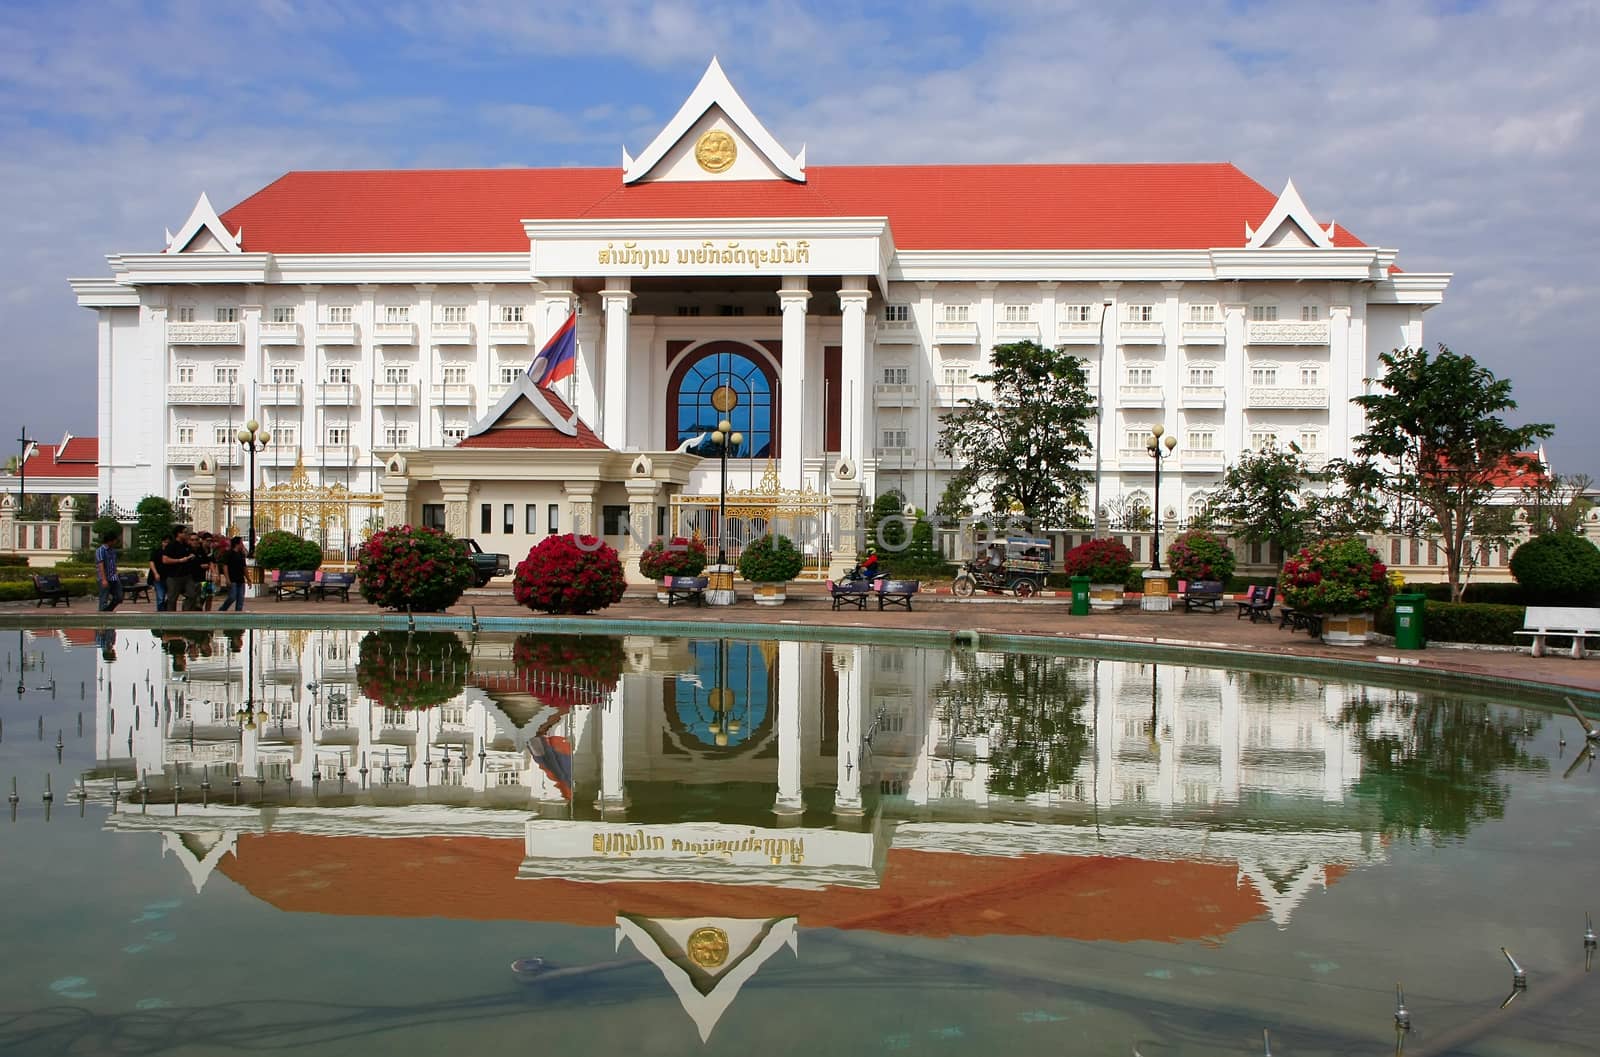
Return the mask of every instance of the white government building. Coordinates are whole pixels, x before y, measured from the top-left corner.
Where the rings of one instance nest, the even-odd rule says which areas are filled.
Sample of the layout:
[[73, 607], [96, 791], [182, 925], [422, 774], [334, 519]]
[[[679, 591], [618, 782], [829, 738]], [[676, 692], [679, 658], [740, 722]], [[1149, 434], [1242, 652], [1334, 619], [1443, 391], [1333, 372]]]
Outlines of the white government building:
[[[260, 489], [284, 484], [337, 485], [387, 514], [447, 526], [516, 556], [548, 532], [617, 528], [617, 513], [654, 508], [659, 531], [672, 495], [716, 495], [720, 461], [664, 456], [716, 424], [712, 392], [730, 386], [739, 402], [729, 416], [744, 438], [729, 470], [736, 487], [752, 487], [771, 466], [782, 488], [827, 490], [842, 466], [868, 500], [892, 487], [931, 510], [954, 468], [935, 448], [942, 416], [975, 393], [992, 345], [1026, 339], [1067, 346], [1085, 358], [1105, 412], [1098, 427], [1102, 502], [1148, 498], [1154, 470], [1144, 439], [1157, 423], [1178, 437], [1162, 510], [1180, 518], [1240, 452], [1272, 438], [1321, 459], [1345, 453], [1362, 422], [1354, 404], [1382, 351], [1423, 342], [1422, 313], [1441, 300], [1449, 275], [1400, 271], [1396, 255], [1312, 214], [1291, 183], [1276, 196], [1230, 164], [815, 166], [778, 144], [714, 62], [657, 138], [614, 168], [289, 173], [220, 215], [205, 197], [160, 251], [112, 254], [110, 276], [72, 281], [80, 304], [98, 312], [100, 496], [129, 509], [148, 493], [184, 498], [200, 464], [237, 496], [247, 485], [237, 429], [254, 417], [274, 436], [258, 463]], [[555, 390], [579, 418], [525, 396], [520, 378], [542, 343], [576, 310], [579, 369]], [[331, 544], [370, 513], [354, 510], [324, 526]], [[238, 499], [220, 498], [216, 522], [239, 525]], [[630, 471], [654, 490], [625, 487]]]

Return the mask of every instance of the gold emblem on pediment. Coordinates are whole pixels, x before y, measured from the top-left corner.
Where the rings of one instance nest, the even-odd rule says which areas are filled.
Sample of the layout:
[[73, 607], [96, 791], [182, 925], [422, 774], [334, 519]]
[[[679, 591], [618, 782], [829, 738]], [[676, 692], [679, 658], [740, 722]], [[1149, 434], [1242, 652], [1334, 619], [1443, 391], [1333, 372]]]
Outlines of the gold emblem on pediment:
[[719, 129], [711, 129], [702, 134], [696, 143], [694, 151], [695, 159], [702, 169], [710, 173], [723, 173], [731, 167], [737, 156], [737, 144], [731, 135]]
[[686, 944], [686, 952], [691, 960], [699, 967], [709, 969], [717, 968], [724, 964], [729, 954], [729, 938], [725, 931], [712, 925], [696, 929], [690, 936]]

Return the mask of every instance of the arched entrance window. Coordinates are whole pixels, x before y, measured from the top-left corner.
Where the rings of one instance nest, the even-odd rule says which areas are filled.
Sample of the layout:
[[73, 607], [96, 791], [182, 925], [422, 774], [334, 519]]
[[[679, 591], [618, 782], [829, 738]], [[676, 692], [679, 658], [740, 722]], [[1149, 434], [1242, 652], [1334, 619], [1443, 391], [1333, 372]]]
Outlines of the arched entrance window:
[[731, 395], [736, 402], [727, 417], [744, 438], [738, 449], [729, 451], [731, 458], [774, 457], [777, 453], [774, 399], [777, 381], [767, 360], [752, 348], [736, 342], [711, 342], [688, 354], [672, 373], [669, 391], [668, 420], [672, 427], [671, 447], [707, 434], [700, 446], [689, 449], [702, 454], [716, 454], [707, 436], [724, 416], [717, 403], [727, 406], [726, 398]]

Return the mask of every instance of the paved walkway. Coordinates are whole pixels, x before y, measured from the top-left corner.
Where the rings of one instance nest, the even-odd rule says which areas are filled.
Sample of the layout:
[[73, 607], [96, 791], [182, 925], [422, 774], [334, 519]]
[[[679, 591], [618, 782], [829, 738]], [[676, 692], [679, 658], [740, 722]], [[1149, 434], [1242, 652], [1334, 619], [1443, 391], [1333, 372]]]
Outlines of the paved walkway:
[[[1600, 696], [1600, 654], [1577, 660], [1564, 656], [1532, 657], [1525, 651], [1469, 647], [1398, 651], [1391, 646], [1329, 647], [1305, 634], [1278, 629], [1277, 624], [1237, 619], [1231, 603], [1221, 613], [1145, 612], [1132, 605], [1118, 611], [1073, 618], [1066, 599], [1019, 600], [997, 596], [962, 600], [940, 594], [918, 595], [912, 611], [832, 610], [822, 584], [791, 584], [788, 603], [780, 607], [757, 607], [743, 594], [733, 607], [663, 606], [648, 587], [632, 587], [620, 603], [592, 616], [565, 619], [647, 620], [772, 627], [777, 636], [795, 627], [887, 628], [1110, 641], [1189, 646], [1287, 658], [1306, 657], [1383, 662], [1409, 667], [1547, 684]], [[549, 619], [515, 604], [507, 578], [468, 592], [448, 613], [465, 618], [475, 611], [479, 618], [525, 618], [532, 626]], [[69, 609], [36, 608], [32, 602], [0, 603], [0, 621], [9, 626], [29, 626], [37, 616], [39, 625], [92, 624], [96, 617], [93, 598], [82, 598]], [[247, 614], [315, 617], [336, 612], [342, 617], [381, 613], [352, 595], [350, 603], [249, 600]], [[143, 620], [154, 615], [150, 604], [124, 605], [117, 615]], [[190, 626], [214, 613], [175, 618]]]

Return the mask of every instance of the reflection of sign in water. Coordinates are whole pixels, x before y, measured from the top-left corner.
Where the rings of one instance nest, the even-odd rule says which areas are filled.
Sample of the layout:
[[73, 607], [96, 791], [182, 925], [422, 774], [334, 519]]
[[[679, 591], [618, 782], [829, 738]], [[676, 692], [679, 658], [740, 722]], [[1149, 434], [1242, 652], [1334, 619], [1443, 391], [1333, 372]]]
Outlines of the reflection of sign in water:
[[761, 919], [706, 918], [653, 918], [623, 913], [616, 918], [618, 949], [625, 938], [660, 970], [695, 1025], [702, 1041], [706, 1041], [745, 983], [783, 946], [797, 955], [796, 917]]

